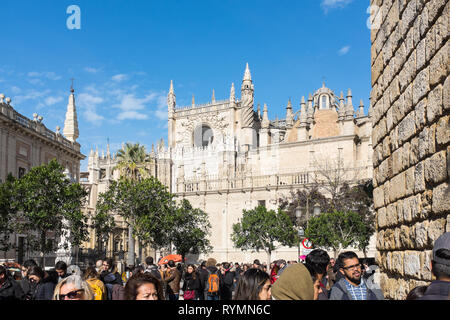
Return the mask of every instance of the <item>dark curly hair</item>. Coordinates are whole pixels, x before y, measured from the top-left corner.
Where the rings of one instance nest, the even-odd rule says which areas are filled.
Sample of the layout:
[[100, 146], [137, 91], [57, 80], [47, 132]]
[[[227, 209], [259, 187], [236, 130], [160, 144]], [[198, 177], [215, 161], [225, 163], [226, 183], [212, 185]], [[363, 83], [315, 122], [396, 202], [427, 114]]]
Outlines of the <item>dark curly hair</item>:
[[164, 295], [162, 286], [159, 280], [149, 273], [137, 273], [132, 276], [127, 282], [125, 288], [125, 300], [136, 300], [136, 295], [137, 297], [139, 287], [144, 284], [148, 283], [152, 283], [155, 287], [158, 295], [158, 300], [164, 300]]

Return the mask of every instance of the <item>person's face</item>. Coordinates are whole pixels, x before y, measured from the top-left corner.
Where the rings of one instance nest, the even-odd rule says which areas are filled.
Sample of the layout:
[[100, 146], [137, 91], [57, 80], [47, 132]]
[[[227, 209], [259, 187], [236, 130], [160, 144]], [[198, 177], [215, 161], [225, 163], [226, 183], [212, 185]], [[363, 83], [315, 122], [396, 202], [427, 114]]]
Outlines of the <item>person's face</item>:
[[59, 269], [54, 270], [56, 271], [59, 277], [60, 277], [64, 276], [66, 272], [64, 271], [66, 270]]
[[138, 293], [137, 292], [136, 300], [158, 300], [158, 296], [157, 291], [154, 284], [152, 283], [146, 283], [144, 284], [143, 284], [137, 289]]
[[3, 283], [6, 277], [6, 275], [4, 274], [0, 274], [0, 283]]
[[340, 268], [341, 273], [351, 282], [357, 284], [359, 284], [361, 280], [361, 276], [362, 272], [361, 269], [361, 265], [358, 258], [353, 258], [349, 259], [345, 259], [342, 264], [344, 264], [342, 268]]
[[330, 263], [333, 268], [335, 264], [335, 260], [334, 259], [330, 259]]
[[103, 269], [104, 270], [108, 270], [110, 268], [110, 264], [109, 266], [108, 262], [104, 261], [102, 265]]
[[187, 272], [189, 273], [193, 273], [194, 270], [192, 266], [190, 266], [187, 268]]
[[39, 276], [35, 275], [30, 275], [29, 278], [30, 281], [35, 283], [39, 283], [41, 279]]
[[83, 289], [79, 289], [72, 283], [66, 283], [60, 287], [59, 298], [61, 300], [82, 300], [84, 291]]
[[323, 292], [323, 290], [320, 284], [321, 282], [321, 281], [318, 277], [314, 283], [314, 300], [318, 300], [318, 298], [319, 294]]
[[23, 267], [21, 267], [21, 271], [22, 275], [23, 278], [27, 277], [27, 268]]
[[267, 280], [261, 290], [259, 294], [259, 300], [270, 300], [271, 298], [271, 284], [270, 280]]

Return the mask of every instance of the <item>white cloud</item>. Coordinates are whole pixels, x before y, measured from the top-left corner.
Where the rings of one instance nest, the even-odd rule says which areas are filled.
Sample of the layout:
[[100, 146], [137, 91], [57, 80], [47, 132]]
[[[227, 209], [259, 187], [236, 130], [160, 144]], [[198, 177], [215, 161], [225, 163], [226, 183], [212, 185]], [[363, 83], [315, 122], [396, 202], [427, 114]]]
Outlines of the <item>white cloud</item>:
[[321, 5], [325, 12], [326, 13], [330, 10], [336, 8], [342, 8], [346, 6], [352, 2], [354, 0], [322, 0]]
[[15, 86], [14, 86], [10, 88], [12, 89], [11, 90], [13, 94], [17, 94], [21, 92], [21, 89], [19, 87]]
[[90, 67], [85, 67], [83, 70], [89, 73], [94, 74], [98, 73], [100, 70], [101, 69]]
[[88, 93], [79, 93], [76, 104], [78, 105], [86, 121], [99, 125], [104, 118], [104, 117], [97, 113], [97, 105], [98, 105], [104, 102], [104, 98]]
[[59, 96], [60, 97], [56, 97], [50, 96], [51, 97], [47, 97], [44, 101], [45, 105], [50, 106], [62, 101], [63, 99], [63, 97]]
[[148, 118], [148, 117], [146, 114], [140, 113], [136, 111], [123, 111], [125, 112], [121, 112], [117, 117], [117, 120], [124, 120], [128, 119], [139, 120], [144, 120]]
[[49, 89], [42, 91], [38, 91], [34, 89], [31, 90], [22, 95], [15, 96], [14, 99], [14, 100], [16, 104], [20, 104], [26, 101], [31, 100], [36, 100], [46, 96], [50, 93], [50, 90]]
[[350, 46], [345, 46], [341, 48], [338, 52], [338, 54], [342, 56], [342, 55], [346, 55], [349, 51], [350, 50]]
[[111, 79], [116, 82], [120, 82], [126, 79], [127, 79], [127, 75], [123, 74], [116, 74], [118, 75], [114, 75]]
[[26, 75], [31, 78], [45, 78], [51, 80], [60, 80], [61, 78], [62, 77], [53, 72], [30, 72]]

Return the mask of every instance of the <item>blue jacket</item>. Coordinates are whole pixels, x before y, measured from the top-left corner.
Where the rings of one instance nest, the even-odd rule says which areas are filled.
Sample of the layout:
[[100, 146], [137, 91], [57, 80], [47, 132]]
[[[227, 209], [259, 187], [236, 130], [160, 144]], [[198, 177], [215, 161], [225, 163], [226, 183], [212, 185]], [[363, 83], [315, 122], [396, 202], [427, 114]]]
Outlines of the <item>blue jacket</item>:
[[449, 300], [450, 298], [450, 282], [436, 280], [431, 283], [426, 290], [423, 296], [422, 297], [417, 299], [418, 300]]

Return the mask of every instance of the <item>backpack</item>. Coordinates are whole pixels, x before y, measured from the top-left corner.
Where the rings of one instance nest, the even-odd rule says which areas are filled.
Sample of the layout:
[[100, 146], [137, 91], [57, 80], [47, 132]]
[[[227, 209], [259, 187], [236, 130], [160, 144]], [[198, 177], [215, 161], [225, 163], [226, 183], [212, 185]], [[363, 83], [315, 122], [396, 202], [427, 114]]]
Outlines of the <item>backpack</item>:
[[122, 285], [116, 284], [112, 286], [112, 292], [111, 296], [112, 300], [125, 300], [124, 297], [125, 291], [124, 293], [124, 288]]
[[209, 295], [214, 295], [218, 294], [219, 290], [219, 281], [220, 283], [219, 277], [217, 273], [213, 273], [208, 270], [209, 275], [207, 281], [207, 291]]
[[103, 294], [103, 292], [99, 285], [98, 285], [95, 283], [89, 283], [90, 286], [94, 294], [94, 300], [102, 300], [104, 299]]

